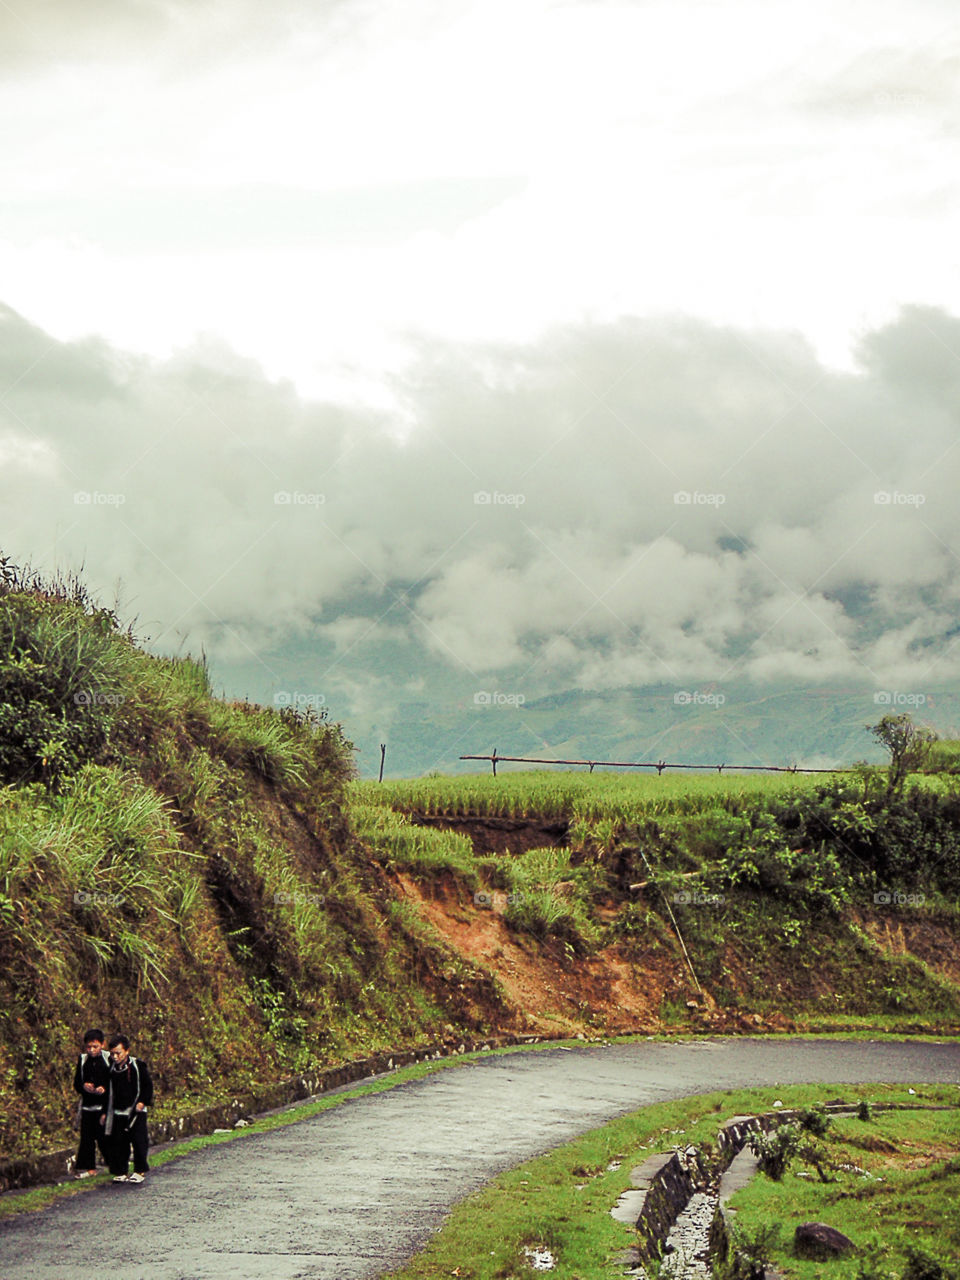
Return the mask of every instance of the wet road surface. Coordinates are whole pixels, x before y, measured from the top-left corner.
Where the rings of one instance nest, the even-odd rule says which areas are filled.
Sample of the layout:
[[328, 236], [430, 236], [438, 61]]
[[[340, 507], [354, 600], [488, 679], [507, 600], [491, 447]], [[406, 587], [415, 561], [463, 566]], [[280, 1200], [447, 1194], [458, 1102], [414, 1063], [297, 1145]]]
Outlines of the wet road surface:
[[149, 1173], [143, 1187], [107, 1184], [0, 1226], [0, 1280], [66, 1280], [115, 1272], [126, 1280], [347, 1280], [378, 1275], [417, 1251], [437, 1228], [450, 1206], [500, 1172], [637, 1107], [715, 1089], [823, 1081], [960, 1082], [960, 1045], [948, 1044], [735, 1039], [666, 1044], [649, 1042], [544, 1050], [487, 1058], [345, 1104], [312, 1119], [185, 1156]]

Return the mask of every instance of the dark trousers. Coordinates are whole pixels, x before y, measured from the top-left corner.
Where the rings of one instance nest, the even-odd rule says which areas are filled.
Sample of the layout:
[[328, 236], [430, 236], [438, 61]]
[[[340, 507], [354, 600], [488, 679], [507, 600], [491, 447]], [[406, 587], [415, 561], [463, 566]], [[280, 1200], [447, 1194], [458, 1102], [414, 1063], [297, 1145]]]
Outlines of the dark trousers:
[[130, 1127], [128, 1127], [128, 1117], [118, 1116], [114, 1118], [113, 1131], [108, 1139], [109, 1165], [111, 1174], [115, 1176], [128, 1174], [131, 1145], [133, 1150], [134, 1172], [146, 1173], [148, 1169], [147, 1156], [149, 1144], [146, 1113], [136, 1113], [136, 1118], [130, 1118]]
[[102, 1163], [107, 1164], [109, 1160], [103, 1127], [100, 1123], [102, 1111], [80, 1111], [80, 1138], [76, 1161], [76, 1171], [94, 1170], [96, 1166], [96, 1150], [99, 1146]]

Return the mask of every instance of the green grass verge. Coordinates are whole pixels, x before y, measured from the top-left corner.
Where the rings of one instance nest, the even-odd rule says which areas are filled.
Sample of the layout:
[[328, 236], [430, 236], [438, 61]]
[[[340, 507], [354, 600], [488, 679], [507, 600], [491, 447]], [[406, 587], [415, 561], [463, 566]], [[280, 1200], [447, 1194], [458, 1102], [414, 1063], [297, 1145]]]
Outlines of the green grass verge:
[[500, 1280], [531, 1273], [525, 1249], [549, 1248], [557, 1262], [550, 1274], [558, 1280], [588, 1280], [615, 1275], [619, 1256], [636, 1242], [634, 1230], [611, 1219], [610, 1210], [630, 1184], [630, 1169], [654, 1153], [677, 1145], [714, 1143], [718, 1127], [730, 1116], [770, 1109], [777, 1098], [787, 1105], [808, 1106], [838, 1097], [889, 1102], [957, 1103], [957, 1088], [952, 1086], [916, 1086], [916, 1095], [909, 1095], [907, 1086], [818, 1084], [749, 1090], [722, 1091], [645, 1107], [495, 1178], [486, 1188], [456, 1205], [439, 1234], [405, 1266], [388, 1274], [382, 1280], [434, 1280], [455, 1275], [465, 1280]]
[[[904, 1275], [914, 1280], [947, 1280], [946, 1262], [960, 1258], [960, 1113], [953, 1111], [876, 1112], [871, 1119], [834, 1118], [826, 1135], [813, 1145], [831, 1182], [822, 1183], [808, 1160], [795, 1156], [779, 1183], [760, 1175], [731, 1199], [730, 1208], [736, 1211], [736, 1231], [753, 1240], [774, 1225], [776, 1243], [767, 1244], [768, 1259], [787, 1276], [802, 1280], [870, 1280]], [[829, 1262], [799, 1259], [794, 1255], [793, 1232], [797, 1223], [824, 1222], [846, 1234], [855, 1244], [858, 1255]]]

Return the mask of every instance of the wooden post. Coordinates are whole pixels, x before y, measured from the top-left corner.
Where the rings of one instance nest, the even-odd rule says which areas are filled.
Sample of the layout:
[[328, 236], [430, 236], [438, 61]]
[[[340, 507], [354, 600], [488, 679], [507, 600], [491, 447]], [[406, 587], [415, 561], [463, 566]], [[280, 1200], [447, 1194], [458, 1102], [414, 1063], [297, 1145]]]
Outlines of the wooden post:
[[380, 748], [381, 756], [378, 781], [382, 783], [384, 768], [386, 744], [381, 743]]
[[498, 748], [494, 747], [493, 752], [491, 759], [493, 776], [496, 777], [497, 761], [497, 749]]

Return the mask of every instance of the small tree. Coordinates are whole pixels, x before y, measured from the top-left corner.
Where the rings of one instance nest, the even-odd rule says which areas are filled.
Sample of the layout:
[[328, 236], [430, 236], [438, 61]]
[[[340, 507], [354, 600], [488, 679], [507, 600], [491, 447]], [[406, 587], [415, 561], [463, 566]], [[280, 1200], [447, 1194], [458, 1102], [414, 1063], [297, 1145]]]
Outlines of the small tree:
[[752, 1150], [758, 1161], [759, 1169], [773, 1180], [781, 1181], [790, 1159], [797, 1151], [802, 1130], [797, 1123], [782, 1123], [769, 1132], [758, 1131], [752, 1134], [749, 1141]]
[[895, 714], [887, 713], [876, 725], [868, 726], [876, 739], [890, 752], [891, 759], [888, 771], [887, 794], [892, 795], [901, 789], [908, 774], [922, 769], [929, 756], [931, 747], [937, 736], [933, 730], [922, 726], [915, 725], [909, 713]]

